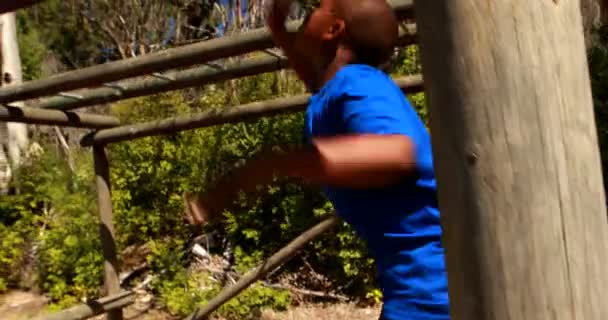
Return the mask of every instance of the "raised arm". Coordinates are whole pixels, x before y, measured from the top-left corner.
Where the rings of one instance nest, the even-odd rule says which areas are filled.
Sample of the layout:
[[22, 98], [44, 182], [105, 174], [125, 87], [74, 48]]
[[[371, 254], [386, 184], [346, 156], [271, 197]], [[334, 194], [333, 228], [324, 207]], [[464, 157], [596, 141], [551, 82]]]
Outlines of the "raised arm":
[[290, 65], [294, 70], [298, 76], [306, 85], [311, 90], [312, 84], [315, 78], [315, 75], [311, 66], [307, 64], [308, 59], [306, 57], [302, 57], [296, 49], [296, 39], [297, 35], [294, 33], [289, 33], [286, 28], [285, 24], [290, 8], [290, 7], [294, 0], [271, 0], [268, 8], [267, 17], [267, 24], [271, 32], [275, 45], [281, 48], [287, 57]]

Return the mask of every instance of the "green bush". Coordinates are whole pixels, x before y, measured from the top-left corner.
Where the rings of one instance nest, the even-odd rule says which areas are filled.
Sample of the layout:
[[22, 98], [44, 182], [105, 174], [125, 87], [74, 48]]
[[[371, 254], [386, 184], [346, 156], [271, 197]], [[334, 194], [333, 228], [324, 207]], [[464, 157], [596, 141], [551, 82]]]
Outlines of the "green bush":
[[18, 173], [20, 194], [3, 198], [0, 202], [0, 243], [0, 277], [3, 283], [13, 286], [19, 286], [19, 274], [5, 274], [11, 270], [21, 270], [20, 266], [24, 265], [25, 254], [36, 248], [36, 255], [31, 263], [35, 263], [37, 285], [55, 302], [60, 306], [70, 305], [83, 297], [97, 294], [101, 284], [103, 262], [98, 236], [97, 222], [96, 204], [93, 186], [92, 168], [89, 154], [74, 154], [77, 165], [73, 173], [60, 154], [57, 154], [50, 145], [45, 148], [47, 152], [25, 163]]
[[[174, 275], [173, 279], [166, 279], [159, 281], [156, 287], [162, 303], [171, 314], [178, 317], [183, 317], [193, 312], [197, 308], [203, 306], [221, 291], [220, 285], [210, 280], [210, 274], [203, 272], [189, 274], [185, 271], [180, 271]], [[251, 319], [258, 319], [263, 308], [272, 308], [276, 310], [284, 310], [290, 305], [290, 297], [287, 291], [280, 291], [258, 285], [255, 285], [243, 291], [239, 296], [223, 305], [216, 312], [223, 317], [230, 320]]]
[[26, 240], [21, 232], [15, 230], [11, 227], [8, 227], [1, 223], [0, 224], [0, 235], [3, 235], [0, 239], [0, 293], [6, 291], [9, 285], [14, 285], [20, 275], [16, 272], [23, 261], [24, 257], [24, 249], [23, 247]]

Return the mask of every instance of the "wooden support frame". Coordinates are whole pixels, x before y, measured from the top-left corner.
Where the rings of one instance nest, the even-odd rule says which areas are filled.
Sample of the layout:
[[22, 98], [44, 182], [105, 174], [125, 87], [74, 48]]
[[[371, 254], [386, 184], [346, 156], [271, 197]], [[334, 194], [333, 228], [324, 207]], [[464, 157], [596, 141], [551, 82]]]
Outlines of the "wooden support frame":
[[135, 302], [135, 293], [131, 291], [124, 291], [117, 294], [100, 298], [98, 299], [81, 304], [75, 306], [49, 315], [37, 318], [36, 320], [83, 320], [98, 315], [122, 308], [132, 304]]
[[77, 92], [79, 99], [58, 96], [50, 98], [32, 106], [39, 108], [66, 110], [85, 107], [103, 103], [113, 102], [130, 98], [154, 94], [196, 86], [201, 86], [208, 83], [227, 80], [242, 77], [283, 69], [287, 67], [287, 59], [278, 57], [265, 57], [263, 58], [251, 58], [231, 63], [222, 69], [208, 66], [198, 67], [183, 71], [168, 73], [166, 79], [157, 78], [153, 77], [131, 81], [126, 81], [101, 88]]
[[[149, 54], [144, 56], [117, 61], [89, 67], [52, 76], [48, 78], [30, 81], [17, 86], [0, 88], [0, 104], [43, 97], [67, 91], [90, 87], [101, 86], [106, 83], [128, 78], [165, 71], [172, 69], [206, 63], [214, 60], [243, 54], [258, 50], [270, 49], [274, 46], [269, 32], [265, 27], [238, 35], [223, 37]], [[399, 16], [407, 16], [413, 7], [413, 0], [391, 0], [389, 2]], [[289, 30], [295, 30], [300, 22], [289, 23]]]
[[[250, 103], [225, 109], [220, 111], [210, 111], [192, 115], [175, 117], [131, 125], [127, 125], [99, 131], [84, 136], [81, 142], [81, 146], [88, 146], [112, 143], [150, 136], [174, 133], [180, 131], [242, 121], [250, 119], [305, 110], [310, 95], [301, 95], [292, 97], [275, 99]], [[423, 78], [419, 75], [396, 78], [395, 83], [404, 91], [410, 93], [423, 91]]]
[[115, 117], [86, 113], [54, 110], [50, 110], [27, 107], [5, 106], [0, 106], [0, 121], [17, 122], [30, 124], [53, 125], [58, 125], [70, 127], [87, 128], [98, 129], [114, 127], [120, 125], [119, 119]]
[[[222, 68], [208, 66], [196, 67], [188, 70], [166, 73], [163, 78], [155, 77], [125, 81], [95, 89], [90, 89], [74, 92], [69, 96], [59, 96], [47, 99], [31, 106], [37, 108], [67, 110], [85, 107], [103, 103], [107, 103], [137, 97], [160, 93], [197, 86], [201, 86], [210, 83], [244, 77], [288, 68], [287, 58], [279, 56], [269, 56], [256, 58], [248, 58], [230, 63]], [[416, 42], [415, 25], [408, 25], [400, 29], [400, 46], [406, 46]]]
[[[100, 235], [104, 260], [104, 284], [107, 295], [119, 294], [121, 290], [119, 279], [119, 271], [113, 220], [111, 194], [109, 167], [105, 146], [100, 145], [93, 148], [93, 153], [98, 199], [98, 207], [100, 219]], [[123, 320], [122, 308], [107, 311], [107, 320]]]

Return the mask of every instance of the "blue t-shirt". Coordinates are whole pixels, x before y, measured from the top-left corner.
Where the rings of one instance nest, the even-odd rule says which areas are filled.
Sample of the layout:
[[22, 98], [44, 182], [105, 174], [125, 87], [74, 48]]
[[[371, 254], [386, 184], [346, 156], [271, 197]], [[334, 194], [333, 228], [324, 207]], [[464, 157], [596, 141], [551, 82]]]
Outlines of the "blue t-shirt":
[[380, 188], [361, 190], [325, 187], [324, 192], [344, 220], [351, 224], [358, 234], [367, 241], [368, 247], [377, 264], [379, 285], [384, 296], [383, 320], [449, 320], [449, 308], [443, 246], [441, 242], [442, 231], [440, 226], [430, 136], [423, 123], [400, 89], [387, 74], [370, 66], [353, 64], [344, 67], [311, 98], [306, 114], [305, 136], [308, 140], [314, 136], [329, 136], [358, 133], [387, 134], [406, 134], [415, 144], [417, 175], [413, 177], [406, 177], [398, 184]]

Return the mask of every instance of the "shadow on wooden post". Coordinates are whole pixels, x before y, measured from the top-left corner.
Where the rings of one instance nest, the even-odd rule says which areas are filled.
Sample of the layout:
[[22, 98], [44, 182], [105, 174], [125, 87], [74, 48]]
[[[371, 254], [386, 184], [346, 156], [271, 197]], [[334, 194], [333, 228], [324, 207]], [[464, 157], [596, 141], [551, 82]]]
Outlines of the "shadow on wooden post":
[[[100, 218], [100, 233], [104, 262], [104, 282], [106, 295], [112, 295], [120, 293], [120, 287], [118, 273], [118, 263], [114, 235], [114, 231], [112, 215], [112, 208], [109, 173], [109, 166], [104, 144], [93, 147], [93, 153], [95, 166], [96, 182], [98, 197], [98, 207]], [[123, 320], [122, 309], [115, 310], [110, 310], [107, 315], [108, 320]]]

